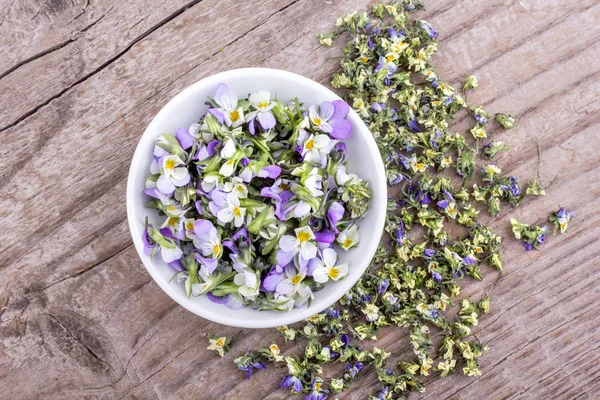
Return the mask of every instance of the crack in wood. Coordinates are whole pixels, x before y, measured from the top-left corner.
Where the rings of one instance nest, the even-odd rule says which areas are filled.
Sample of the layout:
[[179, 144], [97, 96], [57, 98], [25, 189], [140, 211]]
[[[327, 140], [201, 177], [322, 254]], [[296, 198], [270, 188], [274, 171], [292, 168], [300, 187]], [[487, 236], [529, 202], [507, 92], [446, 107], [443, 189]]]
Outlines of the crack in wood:
[[111, 365], [101, 358], [91, 349], [84, 343], [75, 336], [61, 321], [53, 315], [48, 312], [43, 313], [48, 316], [55, 321], [68, 333], [70, 337], [78, 343], [84, 348], [85, 348], [90, 355], [108, 367], [105, 372], [111, 369]]
[[167, 17], [160, 21], [149, 29], [137, 37], [126, 47], [121, 51], [98, 67], [75, 82], [24, 114], [11, 123], [1, 128], [0, 129], [0, 133], [17, 125], [53, 101], [61, 97], [70, 90], [76, 86], [86, 81], [106, 68], [126, 54], [139, 42], [163, 26], [167, 24], [190, 8], [200, 3], [205, 0], [192, 0]]

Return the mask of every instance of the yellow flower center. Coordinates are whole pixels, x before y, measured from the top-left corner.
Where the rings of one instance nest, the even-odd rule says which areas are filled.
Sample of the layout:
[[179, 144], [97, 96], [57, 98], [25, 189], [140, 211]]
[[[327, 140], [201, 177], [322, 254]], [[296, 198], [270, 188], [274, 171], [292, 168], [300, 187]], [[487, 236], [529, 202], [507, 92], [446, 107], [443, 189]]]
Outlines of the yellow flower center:
[[278, 352], [279, 350], [277, 345], [273, 344], [270, 347], [271, 351], [274, 352]]
[[308, 242], [310, 239], [310, 235], [309, 233], [305, 231], [302, 231], [298, 233], [297, 237], [300, 243]]
[[221, 248], [220, 249], [220, 244], [219, 246], [218, 244], [213, 246], [213, 253], [216, 257], [220, 252]]
[[236, 217], [240, 217], [241, 215], [241, 211], [239, 207], [234, 207], [233, 212]]
[[361, 61], [364, 63], [368, 62], [368, 58], [366, 57], [361, 57], [360, 60]]
[[222, 338], [218, 338], [215, 343], [217, 347], [223, 347], [224, 345], [224, 340]]
[[268, 103], [267, 101], [263, 101], [259, 103], [258, 104], [258, 108], [266, 108], [268, 107]]
[[292, 277], [291, 281], [293, 285], [297, 285], [298, 284], [302, 281], [303, 277], [300, 275], [296, 275]]
[[194, 229], [194, 224], [192, 222], [188, 222], [186, 225], [186, 230], [189, 230], [190, 231]]
[[240, 118], [240, 114], [238, 110], [235, 110], [230, 113], [230, 118], [233, 123], [237, 122]]
[[386, 56], [387, 63], [388, 62], [392, 62], [394, 60], [394, 56], [393, 55], [390, 55]]
[[335, 268], [331, 268], [328, 273], [328, 276], [332, 279], [336, 279], [339, 275], [339, 269]]
[[350, 238], [346, 238], [343, 243], [343, 247], [346, 248], [350, 247], [351, 246], [353, 242]]
[[307, 150], [311, 150], [313, 149], [315, 144], [314, 141], [315, 140], [310, 139], [312, 140], [310, 140], [305, 143], [305, 147]]
[[283, 183], [279, 185], [279, 188], [282, 190], [290, 190], [290, 186], [286, 183]]
[[240, 185], [240, 186], [237, 187], [237, 189], [239, 192], [243, 192], [244, 191], [244, 187]]
[[169, 159], [165, 161], [165, 168], [170, 170], [175, 168], [176, 164], [175, 160]]
[[169, 217], [167, 221], [167, 225], [170, 226], [174, 226], [179, 222], [180, 218], [178, 217]]
[[315, 391], [319, 391], [321, 387], [322, 384], [320, 382], [316, 382], [315, 385]]
[[315, 117], [313, 120], [313, 123], [316, 125], [320, 125], [321, 123], [321, 119], [319, 117]]
[[168, 211], [175, 211], [176, 209], [176, 207], [172, 205], [168, 207], [167, 210]]

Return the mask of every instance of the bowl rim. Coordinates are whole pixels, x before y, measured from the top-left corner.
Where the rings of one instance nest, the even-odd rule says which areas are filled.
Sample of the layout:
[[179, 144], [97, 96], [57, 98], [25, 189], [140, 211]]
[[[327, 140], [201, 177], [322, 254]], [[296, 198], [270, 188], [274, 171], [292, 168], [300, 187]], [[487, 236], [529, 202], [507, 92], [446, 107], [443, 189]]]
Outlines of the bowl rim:
[[[138, 255], [146, 269], [152, 278], [167, 295], [181, 306], [192, 313], [208, 320], [229, 326], [244, 328], [270, 328], [295, 323], [319, 313], [336, 302], [354, 286], [367, 269], [377, 249], [381, 236], [371, 237], [363, 251], [368, 257], [369, 261], [357, 279], [343, 279], [337, 282], [336, 290], [327, 295], [331, 298], [324, 307], [317, 309], [313, 307], [301, 307], [285, 312], [281, 312], [276, 324], [269, 322], [265, 323], [262, 319], [244, 320], [233, 318], [227, 313], [211, 312], [204, 308], [192, 308], [190, 301], [181, 300], [172, 286], [159, 275], [151, 260], [144, 254], [141, 235], [135, 235], [139, 230], [134, 219], [134, 197], [138, 194], [135, 190], [135, 171], [139, 168], [140, 160], [143, 156], [143, 151], [140, 145], [144, 137], [151, 134], [162, 119], [161, 115], [169, 115], [178, 100], [197, 90], [202, 87], [227, 81], [231, 77], [240, 75], [267, 74], [300, 82], [328, 95], [333, 98], [342, 100], [338, 95], [328, 88], [313, 80], [292, 72], [278, 69], [253, 67], [228, 70], [205, 77], [182, 90], [157, 112], [140, 137], [131, 161], [127, 180], [126, 197], [126, 207], [129, 230]], [[387, 203], [387, 185], [384, 166], [376, 142], [371, 134], [365, 136], [369, 153], [380, 155], [374, 159], [378, 186], [383, 188], [378, 205], [370, 204], [369, 211], [375, 211], [376, 229], [377, 235], [382, 235], [384, 226]], [[348, 118], [364, 132], [370, 132], [367, 126], [354, 110], [350, 107]], [[264, 312], [256, 310], [257, 313]]]

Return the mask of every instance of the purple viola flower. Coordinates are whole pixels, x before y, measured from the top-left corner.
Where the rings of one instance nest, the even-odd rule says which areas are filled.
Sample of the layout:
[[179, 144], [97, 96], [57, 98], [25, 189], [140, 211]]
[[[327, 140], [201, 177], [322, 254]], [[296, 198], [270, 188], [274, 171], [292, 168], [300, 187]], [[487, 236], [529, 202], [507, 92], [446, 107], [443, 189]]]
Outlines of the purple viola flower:
[[398, 227], [398, 228], [396, 231], [396, 241], [400, 246], [404, 244], [404, 239], [405, 241], [406, 236], [404, 232], [404, 225], [402, 221], [400, 221]]
[[289, 376], [284, 377], [278, 388], [288, 388], [292, 387], [294, 391], [298, 393], [302, 392], [303, 387], [300, 379], [292, 375], [287, 375]]
[[372, 50], [376, 47], [375, 46], [371, 37], [370, 37], [368, 41], [367, 45], [370, 50]]
[[199, 263], [200, 265], [200, 271], [205, 275], [211, 275], [216, 269], [218, 265], [218, 261], [216, 259], [212, 258], [206, 258], [195, 252], [194, 257]]
[[277, 179], [281, 173], [282, 169], [278, 166], [276, 165], [272, 165], [262, 168], [259, 172], [257, 177], [264, 178]]
[[386, 68], [388, 71], [387, 78], [391, 78], [396, 71], [398, 67], [396, 65], [393, 61], [388, 61], [385, 57], [381, 56], [380, 56], [378, 60], [378, 64], [376, 68], [375, 67], [374, 72], [377, 72], [383, 68]]
[[353, 378], [360, 372], [364, 369], [364, 364], [361, 362], [357, 362], [352, 365], [350, 364], [346, 364], [346, 369], [345, 367], [346, 374], [347, 374], [352, 378]]
[[350, 135], [352, 128], [350, 121], [348, 121], [346, 117], [350, 110], [350, 108], [347, 103], [342, 100], [336, 100], [332, 102], [323, 102], [318, 108], [316, 105], [312, 105], [309, 109], [309, 119], [314, 126], [323, 132], [327, 133], [335, 139], [347, 139]]
[[462, 259], [463, 263], [467, 264], [465, 265], [470, 265], [478, 263], [477, 262], [477, 260], [471, 256], [469, 255], [468, 255]]
[[213, 303], [225, 305], [228, 309], [237, 310], [244, 306], [243, 302], [237, 299], [236, 297], [229, 294], [225, 296], [221, 297], [215, 295], [208, 291], [207, 295], [208, 299]]
[[427, 257], [431, 257], [435, 255], [436, 251], [432, 249], [426, 248], [424, 251], [425, 256]]
[[366, 24], [365, 29], [372, 35], [376, 35], [380, 33], [381, 31], [381, 22], [377, 20], [373, 20]]
[[176, 260], [168, 264], [171, 267], [177, 271], [180, 272], [184, 270], [184, 268], [180, 260]]
[[340, 337], [341, 342], [345, 345], [342, 347], [346, 347], [350, 344], [350, 340], [348, 334], [342, 334]]
[[447, 106], [449, 106], [454, 100], [454, 95], [451, 96], [446, 99], [444, 104]]
[[437, 78], [434, 78], [431, 84], [431, 86], [435, 89], [439, 86], [437, 80]]
[[[378, 113], [382, 111], [383, 108], [382, 107], [380, 103], [375, 102], [371, 104], [371, 108], [374, 112]], [[384, 104], [383, 102], [382, 104]]]
[[193, 146], [195, 142], [194, 138], [189, 134], [189, 128], [181, 128], [176, 131], [176, 135], [175, 136], [178, 141], [183, 149], [186, 150]]
[[544, 243], [546, 238], [546, 234], [544, 234], [540, 235], [537, 239], [537, 242], [541, 244], [543, 244]]
[[426, 205], [431, 203], [431, 199], [428, 193], [424, 193], [422, 196], [421, 200], [421, 204]]
[[384, 279], [379, 283], [378, 288], [379, 293], [382, 294], [386, 292], [389, 286], [389, 281], [388, 279]]
[[329, 314], [334, 318], [339, 318], [340, 316], [340, 311], [335, 308], [331, 307], [329, 310]]
[[516, 177], [512, 177], [511, 175], [510, 180], [510, 186], [511, 194], [515, 197], [516, 197], [520, 196], [521, 192], [518, 182], [518, 178]]
[[485, 116], [478, 114], [476, 114], [475, 113], [474, 118], [479, 124], [484, 125], [487, 123], [487, 118]]
[[533, 249], [533, 246], [529, 243], [525, 242], [524, 245], [526, 251], [529, 251]]
[[336, 225], [343, 217], [345, 211], [344, 207], [340, 203], [336, 201], [331, 204], [327, 212], [327, 219], [329, 223], [331, 229], [338, 235], [339, 231]]
[[330, 245], [331, 244], [335, 241], [336, 234], [330, 231], [325, 230], [323, 231], [318, 231], [314, 232], [315, 237], [315, 241], [319, 244], [326, 244]]
[[262, 282], [262, 286], [266, 292], [267, 291], [272, 292], [276, 290], [277, 285], [284, 279], [283, 267], [276, 265], [273, 266], [268, 274]]
[[239, 365], [237, 369], [247, 372], [246, 376], [247, 380], [250, 380], [253, 372], [253, 369], [266, 369], [265, 365], [259, 362], [253, 362], [247, 365]]
[[142, 236], [143, 241], [144, 245], [144, 254], [151, 257], [153, 249], [157, 246], [155, 242], [149, 237], [147, 229], [145, 229]]
[[408, 122], [408, 126], [412, 131], [416, 132], [420, 132], [417, 120], [416, 117]]
[[421, 21], [421, 28], [425, 30], [427, 33], [427, 35], [433, 39], [437, 39], [439, 34], [430, 24], [424, 21]]
[[207, 144], [208, 145], [200, 144], [196, 153], [193, 160], [202, 161], [213, 156], [214, 156], [216, 146], [220, 144], [219, 140], [212, 140], [212, 141]]
[[449, 204], [448, 200], [442, 200], [437, 202], [437, 206], [440, 208], [445, 209], [447, 208]]
[[431, 274], [433, 279], [437, 282], [441, 282], [442, 280], [442, 276], [438, 273], [436, 271], [432, 271]]

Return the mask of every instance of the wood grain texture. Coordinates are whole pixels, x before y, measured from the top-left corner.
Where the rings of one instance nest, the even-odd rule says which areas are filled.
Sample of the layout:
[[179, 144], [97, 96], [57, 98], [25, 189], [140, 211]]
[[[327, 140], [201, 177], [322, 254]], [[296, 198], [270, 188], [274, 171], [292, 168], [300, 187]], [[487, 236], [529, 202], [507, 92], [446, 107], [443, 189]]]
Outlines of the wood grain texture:
[[[291, 70], [325, 84], [336, 68], [341, 43], [329, 49], [319, 46], [314, 36], [331, 28], [336, 18], [345, 12], [366, 7], [366, 0], [286, 0], [106, 1], [2, 1], [0, 19], [0, 215], [3, 224], [0, 245], [0, 397], [14, 399], [46, 398], [133, 399], [275, 399], [298, 398], [275, 388], [286, 371], [279, 369], [260, 372], [247, 382], [231, 363], [244, 350], [276, 342], [291, 355], [295, 345], [285, 345], [275, 331], [243, 330], [233, 352], [222, 359], [205, 350], [209, 333], [235, 334], [238, 330], [206, 321], [177, 306], [149, 277], [133, 249], [127, 226], [124, 199], [128, 165], [143, 130], [163, 104], [188, 85], [215, 72], [238, 67], [263, 66]], [[535, 137], [540, 137], [543, 149], [542, 176], [548, 196], [525, 199], [520, 206], [489, 221], [504, 238], [505, 273], [492, 293], [491, 313], [482, 318], [474, 334], [492, 348], [481, 360], [483, 376], [475, 379], [457, 375], [447, 379], [429, 376], [426, 392], [411, 399], [596, 399], [600, 397], [600, 269], [600, 214], [596, 211], [600, 188], [600, 83], [600, 4], [595, 0], [462, 0], [430, 0], [419, 16], [431, 22], [441, 33], [440, 52], [434, 60], [442, 77], [458, 85], [472, 71], [480, 80], [480, 89], [469, 95], [469, 100], [494, 112], [511, 112], [519, 117], [516, 130], [494, 133], [514, 147], [498, 161], [505, 172], [531, 180], [537, 163]], [[531, 224], [561, 203], [576, 213], [569, 234], [551, 237], [539, 252], [524, 253], [520, 244], [509, 238], [508, 214]], [[405, 331], [388, 328], [377, 342], [399, 357], [412, 354]], [[362, 399], [377, 387], [375, 374], [368, 372], [341, 399]], [[482, 283], [468, 283], [464, 294], [479, 297], [498, 276], [490, 270]], [[458, 119], [456, 130], [466, 122]]]

